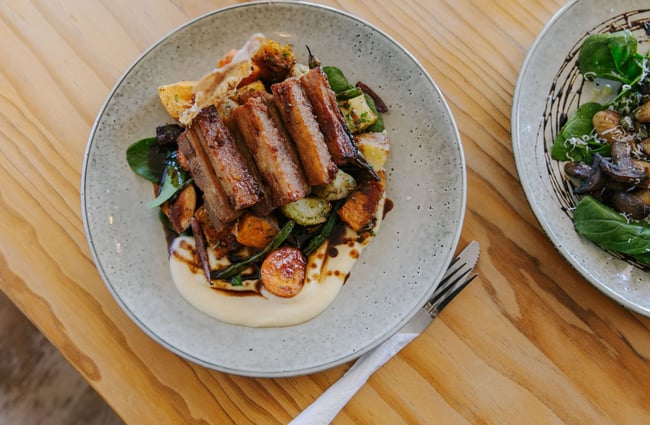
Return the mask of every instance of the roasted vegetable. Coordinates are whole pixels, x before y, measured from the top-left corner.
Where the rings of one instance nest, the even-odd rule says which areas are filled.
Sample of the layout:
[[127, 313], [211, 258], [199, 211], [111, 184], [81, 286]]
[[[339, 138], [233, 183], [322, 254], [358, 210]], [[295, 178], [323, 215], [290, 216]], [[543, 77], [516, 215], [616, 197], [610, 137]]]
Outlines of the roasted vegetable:
[[376, 209], [384, 191], [385, 179], [385, 175], [383, 171], [378, 172], [380, 177], [379, 181], [369, 178], [360, 183], [358, 188], [354, 193], [337, 212], [342, 221], [354, 230], [358, 232], [370, 225], [375, 218]]
[[310, 226], [319, 224], [325, 222], [331, 210], [331, 204], [326, 200], [312, 196], [307, 196], [296, 201], [286, 204], [280, 208], [281, 212], [287, 217], [293, 220], [300, 225], [305, 226]]
[[382, 132], [384, 129], [384, 123], [380, 112], [387, 112], [388, 110], [385, 104], [374, 91], [373, 91], [364, 83], [358, 82], [356, 87], [351, 85], [341, 70], [336, 67], [330, 66], [321, 67], [327, 76], [330, 85], [332, 89], [336, 94], [338, 100], [346, 99], [363, 94], [365, 98], [365, 102], [376, 118], [373, 124], [367, 127], [367, 131], [374, 132]]
[[296, 60], [290, 44], [283, 45], [273, 40], [267, 39], [257, 52], [253, 55], [252, 60], [254, 64], [260, 68], [259, 74], [259, 78], [266, 83], [272, 83], [284, 80], [288, 75]]
[[235, 263], [221, 270], [211, 272], [211, 279], [217, 279], [228, 280], [238, 275], [251, 265], [262, 261], [268, 254], [276, 249], [284, 242], [295, 226], [295, 221], [288, 221], [267, 247], [255, 254], [240, 262]]
[[640, 122], [645, 123], [650, 122], [650, 101], [647, 101], [641, 105], [634, 113], [634, 117]]
[[175, 124], [168, 124], [156, 127], [156, 138], [159, 145], [163, 147], [167, 147], [171, 149], [176, 147], [176, 141], [178, 137], [185, 129], [179, 125]]
[[180, 81], [175, 83], [158, 86], [158, 93], [162, 104], [167, 112], [173, 119], [178, 120], [181, 114], [186, 110], [192, 107], [194, 100], [194, 89], [195, 81]]
[[369, 106], [366, 100], [366, 96], [362, 93], [358, 95], [358, 96], [338, 101], [339, 107], [345, 119], [349, 129], [354, 134], [362, 132], [374, 124], [377, 120], [377, 116], [373, 110]]
[[303, 249], [303, 253], [308, 257], [320, 247], [327, 239], [333, 231], [334, 227], [338, 220], [338, 215], [336, 213], [342, 204], [343, 200], [341, 200], [334, 203], [332, 210], [326, 221], [322, 226], [318, 232], [312, 237]]
[[265, 247], [271, 242], [278, 232], [279, 228], [277, 222], [269, 216], [260, 217], [251, 213], [247, 213], [238, 219], [236, 229], [236, 240], [242, 245], [261, 249]]
[[263, 262], [260, 269], [260, 279], [265, 289], [272, 294], [284, 298], [289, 298], [298, 294], [302, 288], [304, 284], [306, 269], [306, 261], [301, 251], [293, 247], [285, 246], [270, 253]]
[[384, 168], [390, 151], [390, 145], [388, 139], [388, 137], [385, 132], [376, 132], [372, 133], [364, 133], [356, 136], [355, 141], [361, 153], [368, 163], [376, 170], [380, 170]]
[[597, 132], [600, 137], [611, 143], [615, 142], [617, 140], [624, 140], [626, 137], [625, 131], [621, 126], [621, 121], [620, 116], [616, 111], [610, 110], [603, 110], [595, 113], [592, 119], [592, 123], [596, 132]]
[[315, 186], [312, 189], [312, 194], [319, 198], [331, 201], [342, 199], [347, 197], [356, 189], [357, 185], [354, 177], [340, 169], [338, 169], [333, 180], [329, 183], [325, 185]]

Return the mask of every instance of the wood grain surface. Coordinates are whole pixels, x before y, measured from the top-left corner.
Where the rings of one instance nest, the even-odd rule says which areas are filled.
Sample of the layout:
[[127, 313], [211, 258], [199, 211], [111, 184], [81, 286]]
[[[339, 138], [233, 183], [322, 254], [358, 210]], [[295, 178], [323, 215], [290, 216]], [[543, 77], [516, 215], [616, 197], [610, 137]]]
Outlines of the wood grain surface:
[[0, 362], [0, 423], [4, 425], [41, 424], [90, 425], [124, 425], [117, 415], [112, 411], [74, 368], [61, 355], [4, 294], [0, 291]]
[[[568, 265], [545, 236], [532, 213], [517, 178], [510, 138], [510, 107], [517, 75], [527, 52], [540, 29], [564, 3], [558, 0], [479, 0], [384, 1], [353, 0], [321, 2], [355, 14], [384, 30], [415, 55], [443, 91], [459, 126], [468, 165], [468, 199], [460, 246], [476, 238], [482, 245], [478, 277], [423, 334], [375, 374], [335, 420], [334, 424], [650, 424], [650, 320], [627, 310], [601, 294]], [[313, 375], [280, 379], [256, 379], [222, 374], [187, 362], [151, 340], [122, 312], [104, 285], [94, 265], [85, 239], [80, 212], [79, 187], [84, 150], [93, 120], [116, 80], [140, 53], [165, 34], [191, 18], [234, 2], [211, 0], [1, 0], [0, 13], [0, 287], [128, 424], [286, 424], [347, 370], [349, 364]]]

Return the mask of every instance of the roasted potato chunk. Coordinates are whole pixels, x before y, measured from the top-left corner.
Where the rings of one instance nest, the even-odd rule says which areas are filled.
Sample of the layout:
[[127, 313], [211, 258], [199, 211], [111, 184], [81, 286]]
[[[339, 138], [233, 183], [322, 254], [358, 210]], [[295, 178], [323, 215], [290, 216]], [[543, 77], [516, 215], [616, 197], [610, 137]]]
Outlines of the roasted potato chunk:
[[353, 134], [360, 133], [372, 125], [378, 120], [377, 116], [369, 106], [364, 95], [360, 95], [349, 99], [342, 100], [338, 102], [339, 107], [345, 119], [349, 129]]
[[258, 80], [242, 86], [237, 89], [236, 99], [239, 104], [243, 104], [251, 97], [263, 95], [263, 93], [266, 93], [266, 89], [264, 85], [261, 81]]
[[619, 115], [616, 111], [610, 110], [603, 110], [605, 111], [600, 111], [594, 114], [592, 121], [594, 128], [600, 137], [606, 140], [611, 144], [617, 140], [622, 140], [625, 136], [625, 131], [621, 126], [621, 120]]
[[376, 173], [381, 177], [379, 181], [369, 178], [365, 179], [360, 183], [358, 188], [354, 193], [341, 207], [337, 212], [342, 221], [357, 232], [361, 231], [372, 223], [375, 217], [376, 208], [380, 201], [384, 191], [385, 185], [385, 172], [381, 170]]
[[650, 122], [650, 102], [644, 102], [634, 113], [636, 119], [643, 123]]
[[300, 250], [293, 247], [285, 246], [270, 253], [263, 262], [260, 271], [260, 279], [265, 289], [272, 294], [280, 297], [289, 298], [298, 294], [302, 288], [304, 284], [306, 269], [306, 260]]
[[390, 151], [390, 147], [387, 134], [383, 132], [378, 133], [364, 133], [355, 137], [355, 141], [359, 150], [368, 163], [376, 170], [384, 169]]
[[159, 86], [158, 89], [159, 97], [165, 109], [173, 119], [178, 120], [181, 114], [186, 110], [192, 107], [194, 100], [194, 89], [195, 81], [180, 81], [175, 83]]

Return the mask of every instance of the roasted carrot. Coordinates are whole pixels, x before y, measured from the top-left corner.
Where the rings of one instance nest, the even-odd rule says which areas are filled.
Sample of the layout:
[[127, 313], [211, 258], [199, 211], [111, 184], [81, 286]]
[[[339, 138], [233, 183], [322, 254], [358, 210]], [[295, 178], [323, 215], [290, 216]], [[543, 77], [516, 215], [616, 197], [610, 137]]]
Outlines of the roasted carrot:
[[377, 206], [384, 191], [385, 181], [385, 174], [383, 170], [378, 171], [381, 180], [377, 181], [367, 176], [359, 185], [357, 189], [354, 193], [343, 205], [337, 212], [342, 221], [354, 230], [358, 232], [368, 226], [374, 218]]
[[243, 87], [254, 82], [259, 80], [261, 76], [261, 68], [255, 64], [251, 64], [251, 73], [246, 77], [241, 80], [237, 86], [239, 88]]
[[279, 228], [276, 222], [269, 216], [261, 217], [250, 213], [246, 213], [238, 219], [236, 237], [238, 242], [242, 245], [261, 249], [265, 247], [271, 242], [278, 232]]
[[305, 258], [299, 249], [293, 247], [285, 246], [270, 253], [263, 262], [260, 269], [260, 275], [261, 281], [265, 289], [272, 294], [280, 297], [289, 298], [298, 294], [304, 285], [306, 266], [306, 262]]
[[228, 280], [243, 272], [250, 265], [259, 263], [266, 256], [278, 248], [288, 237], [295, 226], [295, 222], [291, 221], [287, 222], [273, 239], [273, 241], [262, 250], [248, 258], [242, 261], [232, 264], [224, 269], [211, 272], [211, 279], [217, 279]]

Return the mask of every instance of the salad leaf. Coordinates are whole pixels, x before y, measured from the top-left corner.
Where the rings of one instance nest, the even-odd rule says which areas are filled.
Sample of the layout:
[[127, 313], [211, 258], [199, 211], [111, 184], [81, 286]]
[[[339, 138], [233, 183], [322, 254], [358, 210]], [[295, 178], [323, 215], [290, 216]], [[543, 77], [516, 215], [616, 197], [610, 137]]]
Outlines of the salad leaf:
[[574, 224], [577, 232], [583, 236], [604, 248], [614, 251], [633, 256], [640, 261], [650, 260], [650, 225], [639, 222], [630, 222], [621, 214], [590, 196], [586, 196], [577, 204], [574, 213]]
[[354, 88], [349, 82], [346, 78], [343, 73], [339, 68], [332, 66], [324, 66], [322, 68], [328, 79], [331, 87], [333, 91], [337, 94], [341, 93]]
[[142, 139], [134, 143], [127, 148], [126, 156], [127, 162], [132, 170], [138, 175], [154, 183], [160, 182], [164, 169], [156, 164], [164, 164], [164, 160], [168, 152], [160, 151], [156, 137], [152, 137]]
[[605, 142], [600, 142], [596, 137], [592, 135], [594, 129], [592, 120], [595, 113], [605, 109], [605, 106], [595, 102], [589, 102], [580, 106], [573, 116], [567, 121], [558, 134], [551, 149], [551, 157], [556, 160], [561, 161], [570, 161], [591, 163], [592, 155], [597, 152], [607, 156], [610, 150], [609, 144]]
[[603, 78], [620, 82], [630, 85], [637, 83], [645, 74], [644, 57], [637, 52], [638, 41], [630, 30], [617, 31], [619, 32], [600, 34], [592, 34], [585, 40], [579, 52], [578, 61], [579, 71], [587, 78]]
[[148, 203], [148, 207], [152, 208], [160, 206], [165, 202], [170, 199], [186, 185], [191, 181], [191, 177], [182, 167], [178, 161], [178, 150], [172, 150], [168, 152], [165, 162], [165, 170], [162, 179], [162, 185], [158, 195], [155, 199]]
[[647, 58], [637, 52], [638, 42], [632, 32], [627, 30], [617, 32], [593, 34], [586, 38], [580, 50], [578, 58], [578, 66], [581, 73], [587, 79], [601, 78], [620, 82], [627, 86], [608, 104], [604, 105], [594, 102], [589, 102], [580, 106], [574, 116], [570, 118], [557, 135], [551, 150], [551, 157], [556, 160], [583, 161], [591, 164], [593, 154], [597, 152], [605, 156], [609, 154], [609, 145], [601, 142], [594, 136], [592, 120], [594, 114], [599, 111], [613, 106], [617, 109], [627, 107], [628, 110], [633, 106], [628, 95], [636, 84], [646, 77]]
[[178, 190], [177, 186], [174, 186], [171, 179], [165, 179], [157, 197], [146, 205], [150, 208], [158, 207], [168, 200], [173, 197]]

